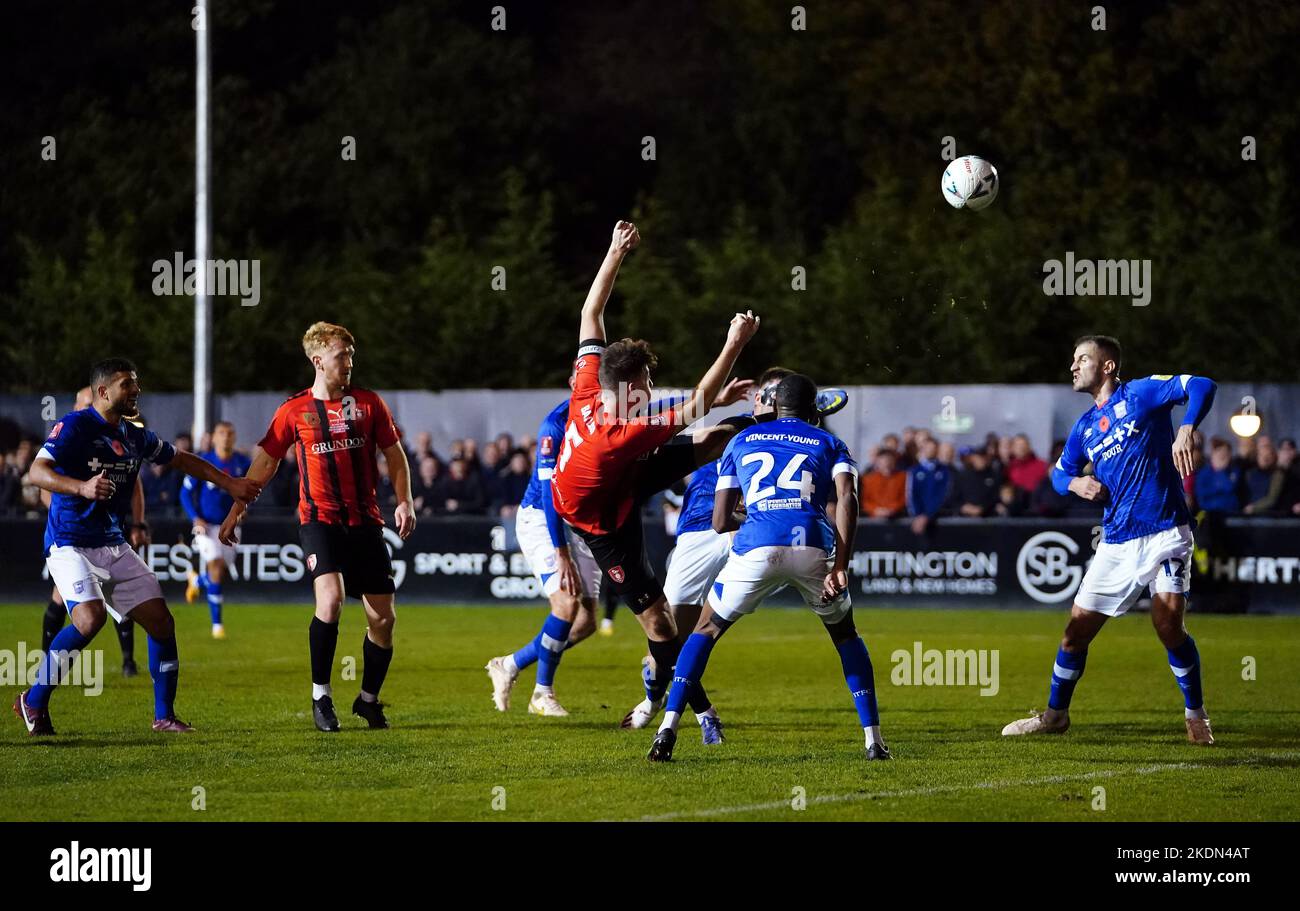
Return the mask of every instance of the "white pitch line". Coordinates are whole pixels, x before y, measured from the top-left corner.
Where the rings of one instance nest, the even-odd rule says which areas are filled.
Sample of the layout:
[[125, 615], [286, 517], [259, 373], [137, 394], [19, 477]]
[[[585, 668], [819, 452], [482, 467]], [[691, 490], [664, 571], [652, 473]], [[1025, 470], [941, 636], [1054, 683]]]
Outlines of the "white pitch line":
[[[1298, 758], [1300, 753], [1290, 752], [1264, 757], [1253, 757], [1240, 762], [1218, 763], [1167, 763], [1128, 769], [1103, 770], [1073, 775], [1054, 775], [1030, 779], [981, 782], [968, 785], [950, 785], [892, 791], [815, 796], [806, 799], [809, 804], [827, 804], [871, 800], [929, 796], [976, 790], [997, 790], [1078, 781], [1104, 779], [1129, 775], [1148, 775], [1166, 771], [1211, 768], [1252, 763], [1261, 758]], [[791, 807], [791, 798], [778, 801], [677, 812], [639, 817], [639, 821], [663, 821], [691, 817], [710, 817], [787, 808]]]

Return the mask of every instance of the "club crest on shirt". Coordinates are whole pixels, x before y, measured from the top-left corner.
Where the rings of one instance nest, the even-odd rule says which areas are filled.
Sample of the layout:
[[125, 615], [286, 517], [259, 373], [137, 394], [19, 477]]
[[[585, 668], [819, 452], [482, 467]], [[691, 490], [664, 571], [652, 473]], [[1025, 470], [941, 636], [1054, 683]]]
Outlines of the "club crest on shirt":
[[1126, 404], [1127, 403], [1121, 400], [1114, 405], [1114, 414], [1117, 421], [1125, 417], [1127, 412]]

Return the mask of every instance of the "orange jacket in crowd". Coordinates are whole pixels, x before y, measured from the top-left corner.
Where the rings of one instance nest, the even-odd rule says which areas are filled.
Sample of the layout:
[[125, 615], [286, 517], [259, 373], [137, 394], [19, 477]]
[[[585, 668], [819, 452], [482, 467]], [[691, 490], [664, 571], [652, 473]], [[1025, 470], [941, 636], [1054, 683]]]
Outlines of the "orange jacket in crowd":
[[895, 471], [887, 477], [873, 469], [862, 477], [860, 488], [860, 515], [865, 518], [877, 517], [877, 509], [887, 509], [890, 516], [903, 515], [906, 510], [906, 472]]

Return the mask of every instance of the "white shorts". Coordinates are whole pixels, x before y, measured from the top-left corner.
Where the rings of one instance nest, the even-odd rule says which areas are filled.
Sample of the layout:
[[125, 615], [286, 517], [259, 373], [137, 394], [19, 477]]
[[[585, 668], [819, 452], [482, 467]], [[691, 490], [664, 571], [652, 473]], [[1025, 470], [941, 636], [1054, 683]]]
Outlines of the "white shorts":
[[140, 604], [153, 599], [162, 599], [162, 594], [157, 578], [129, 544], [87, 548], [68, 546], [52, 546], [46, 561], [50, 575], [70, 611], [72, 604], [102, 599], [108, 610], [119, 622]]
[[731, 534], [718, 534], [710, 529], [680, 533], [675, 547], [668, 556], [664, 591], [668, 605], [703, 605], [709, 588], [727, 562], [731, 551]]
[[834, 623], [844, 618], [852, 604], [847, 590], [830, 602], [822, 602], [822, 590], [825, 578], [833, 566], [830, 554], [818, 548], [803, 546], [766, 546], [753, 549], [743, 554], [733, 552], [708, 593], [708, 604], [724, 620], [731, 621], [753, 612], [764, 598], [788, 584], [800, 591], [808, 606], [826, 623]]
[[1189, 590], [1194, 543], [1189, 526], [1185, 525], [1120, 543], [1100, 543], [1075, 598], [1075, 603], [1083, 609], [1116, 617], [1128, 611], [1144, 592], [1186, 594]]
[[[198, 565], [195, 569], [200, 572], [205, 570], [208, 564], [218, 559], [224, 561], [229, 566], [233, 566], [236, 561], [236, 550], [234, 546], [223, 544], [219, 539], [220, 523], [212, 524], [206, 522], [203, 534], [193, 534], [193, 549]], [[238, 542], [242, 529], [236, 525], [235, 534]]]
[[[542, 585], [544, 593], [548, 598], [560, 588], [560, 580], [557, 570], [557, 555], [548, 530], [544, 510], [533, 507], [524, 507], [517, 510], [515, 531], [517, 541], [530, 569]], [[599, 598], [602, 574], [586, 542], [566, 525], [565, 534], [571, 556], [576, 566], [583, 589], [583, 597]]]

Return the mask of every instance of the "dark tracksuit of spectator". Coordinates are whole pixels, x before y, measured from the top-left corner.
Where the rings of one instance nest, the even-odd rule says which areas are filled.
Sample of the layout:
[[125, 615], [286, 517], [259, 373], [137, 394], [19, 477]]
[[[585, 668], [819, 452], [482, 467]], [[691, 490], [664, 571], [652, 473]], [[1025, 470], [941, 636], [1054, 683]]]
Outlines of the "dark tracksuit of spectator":
[[976, 515], [986, 517], [992, 515], [998, 501], [999, 479], [998, 473], [987, 462], [987, 458], [982, 455], [972, 455], [972, 464], [978, 459], [983, 468], [973, 464], [957, 471], [954, 480], [954, 504], [959, 514], [970, 516], [978, 508]]
[[480, 473], [472, 468], [470, 464], [463, 460], [453, 460], [446, 475], [441, 478], [438, 484], [436, 499], [440, 508], [448, 512], [473, 513], [482, 512], [487, 504], [480, 478]]

